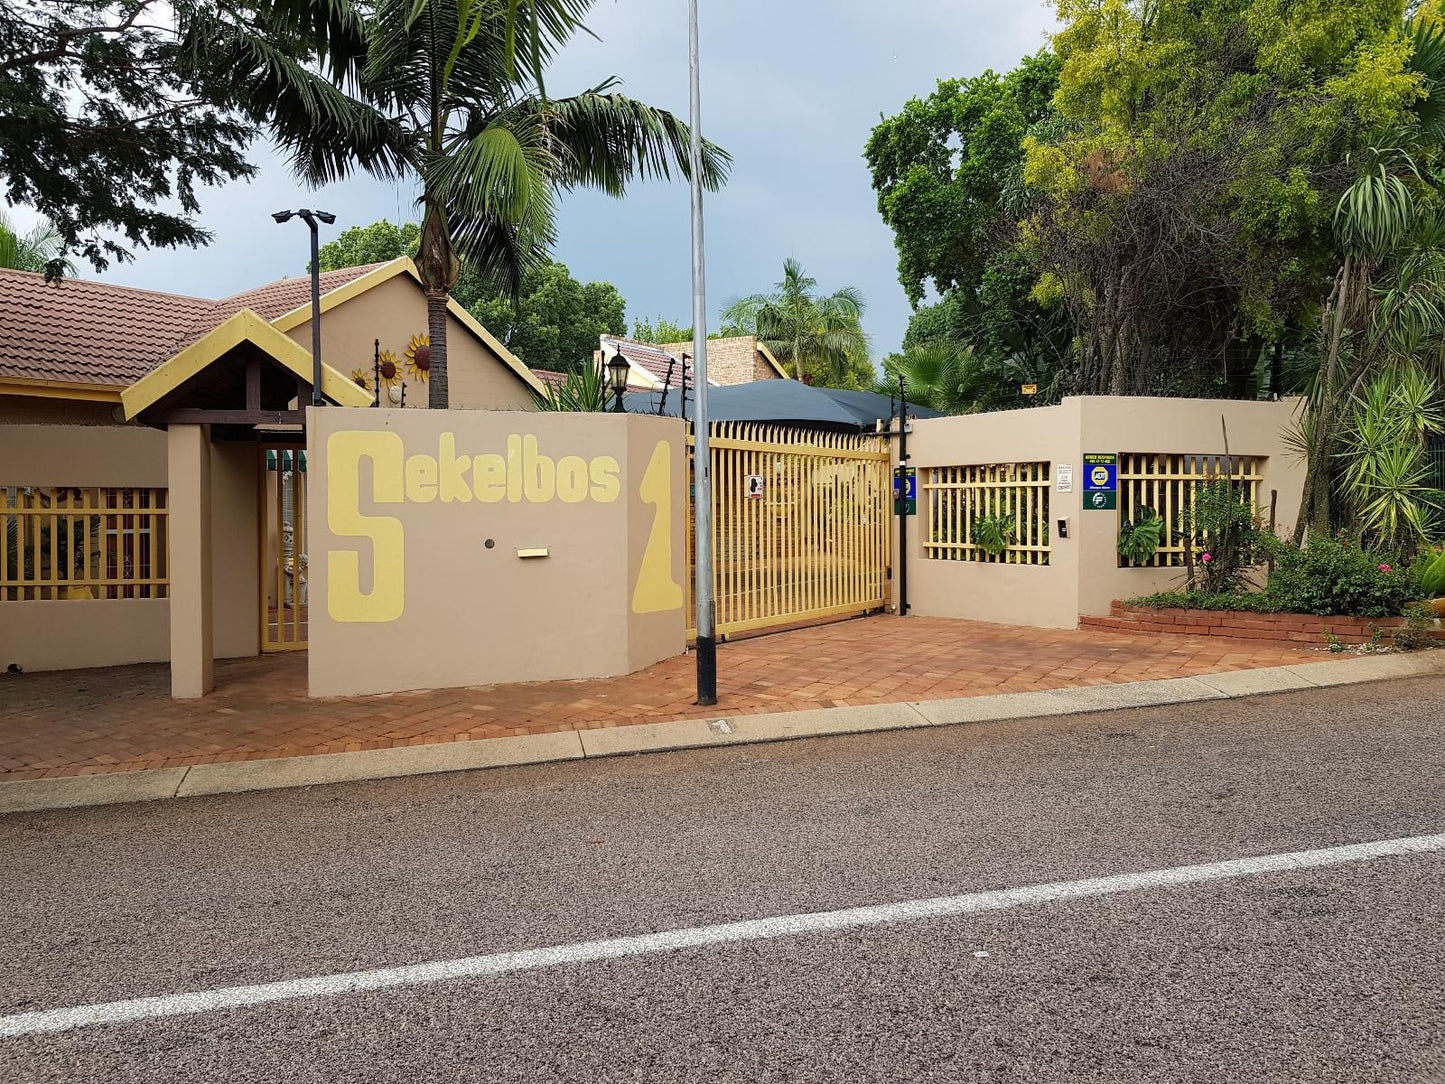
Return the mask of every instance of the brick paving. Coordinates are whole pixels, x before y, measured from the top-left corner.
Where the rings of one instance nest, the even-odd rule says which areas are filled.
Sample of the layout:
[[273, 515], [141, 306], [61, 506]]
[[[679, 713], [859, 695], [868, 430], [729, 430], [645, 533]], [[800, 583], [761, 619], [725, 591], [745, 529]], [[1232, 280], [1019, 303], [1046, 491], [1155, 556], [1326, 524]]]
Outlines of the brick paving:
[[879, 616], [724, 644], [719, 648], [720, 704], [704, 710], [693, 705], [694, 661], [691, 655], [665, 661], [637, 674], [612, 679], [509, 685], [348, 698], [310, 699], [305, 695], [305, 654], [292, 653], [216, 663], [216, 692], [200, 701], [170, 700], [168, 666], [161, 665], [0, 676], [0, 780], [87, 774], [381, 748], [714, 716], [1030, 691], [1183, 676], [1317, 660], [1321, 652], [1308, 646], [1138, 631], [1046, 630], [927, 618]]

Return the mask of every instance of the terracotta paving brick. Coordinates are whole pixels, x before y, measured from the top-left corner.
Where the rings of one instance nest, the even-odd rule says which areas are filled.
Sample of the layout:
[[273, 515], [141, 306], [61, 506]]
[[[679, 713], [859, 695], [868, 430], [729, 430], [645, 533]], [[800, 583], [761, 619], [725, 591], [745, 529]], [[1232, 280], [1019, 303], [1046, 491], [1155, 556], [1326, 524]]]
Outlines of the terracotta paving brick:
[[720, 704], [702, 709], [694, 705], [694, 659], [686, 655], [621, 678], [429, 691], [367, 697], [311, 699], [306, 696], [306, 655], [298, 652], [216, 663], [217, 691], [199, 702], [170, 700], [168, 667], [161, 665], [0, 676], [0, 781], [404, 746], [693, 718], [1054, 689], [1288, 664], [1319, 659], [1320, 650], [1294, 644], [1129, 630], [1045, 630], [926, 618], [880, 616], [726, 643], [719, 648]]

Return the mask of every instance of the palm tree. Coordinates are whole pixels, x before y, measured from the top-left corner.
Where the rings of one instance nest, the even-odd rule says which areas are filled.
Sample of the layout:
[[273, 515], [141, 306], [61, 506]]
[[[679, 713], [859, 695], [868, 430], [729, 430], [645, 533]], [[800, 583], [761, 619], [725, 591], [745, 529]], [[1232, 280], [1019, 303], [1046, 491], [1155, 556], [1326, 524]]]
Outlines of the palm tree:
[[59, 233], [49, 219], [41, 219], [27, 234], [19, 234], [6, 214], [0, 210], [0, 268], [37, 272], [73, 273], [74, 267], [70, 261], [60, 259], [62, 244]]
[[739, 327], [745, 334], [755, 334], [782, 363], [792, 365], [797, 380], [806, 381], [810, 370], [821, 367], [825, 376], [840, 377], [847, 370], [850, 360], [868, 354], [868, 341], [860, 322], [866, 303], [857, 288], [843, 287], [826, 296], [818, 296], [816, 280], [806, 274], [800, 262], [790, 257], [784, 261], [784, 275], [772, 293], [751, 295], [731, 301], [721, 316], [724, 323]]
[[[318, 185], [363, 170], [388, 178], [413, 177], [419, 182], [422, 225], [417, 266], [427, 298], [430, 349], [429, 406], [448, 406], [446, 305], [462, 266], [515, 295], [525, 271], [543, 261], [555, 238], [554, 211], [558, 194], [585, 185], [621, 197], [629, 181], [689, 173], [689, 127], [672, 114], [621, 95], [611, 79], [573, 97], [550, 98], [541, 79], [546, 64], [576, 31], [595, 0], [380, 0], [363, 12], [355, 59], [339, 58], [332, 40], [327, 80], [276, 55], [259, 58], [250, 92], [267, 103], [266, 120], [303, 180]], [[704, 143], [704, 182], [715, 189], [725, 179], [729, 158], [719, 147]], [[527, 65], [516, 63], [519, 46]]]
[[[1039, 372], [1021, 355], [984, 353], [965, 343], [937, 339], [911, 347], [902, 354], [891, 355], [883, 360], [883, 374], [872, 389], [882, 394], [896, 395], [899, 375], [904, 377], [907, 400], [950, 414], [968, 414], [1038, 405], [1058, 401], [1058, 370]], [[1023, 397], [1020, 386], [1032, 383], [1040, 387], [1040, 395]]]
[[1319, 368], [1293, 440], [1307, 467], [1295, 541], [1301, 541], [1308, 526], [1322, 532], [1330, 530], [1336, 489], [1355, 475], [1339, 471], [1340, 462], [1351, 458], [1345, 443], [1352, 424], [1351, 411], [1370, 382], [1389, 367], [1418, 360], [1440, 370], [1445, 359], [1440, 343], [1445, 342], [1445, 214], [1438, 208], [1441, 194], [1431, 173], [1416, 165], [1419, 155], [1432, 155], [1445, 141], [1445, 30], [1417, 19], [1406, 29], [1412, 39], [1411, 67], [1421, 77], [1423, 94], [1402, 129], [1381, 133], [1376, 145], [1367, 149], [1360, 173], [1338, 201], [1333, 225], [1341, 260], [1320, 321]]

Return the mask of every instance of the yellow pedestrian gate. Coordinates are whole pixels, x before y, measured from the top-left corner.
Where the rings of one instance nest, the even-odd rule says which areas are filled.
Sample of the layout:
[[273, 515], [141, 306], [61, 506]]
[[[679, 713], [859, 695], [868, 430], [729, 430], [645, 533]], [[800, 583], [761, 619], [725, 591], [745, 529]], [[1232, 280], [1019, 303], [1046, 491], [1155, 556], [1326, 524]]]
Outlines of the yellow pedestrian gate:
[[[891, 475], [887, 438], [823, 433], [744, 423], [714, 423], [711, 428], [714, 568], [717, 632], [722, 635], [836, 616], [867, 613], [885, 606], [890, 573]], [[688, 636], [695, 636], [693, 502], [689, 499], [687, 602]]]
[[308, 628], [306, 497], [306, 450], [299, 444], [268, 443], [260, 445], [259, 543], [260, 571], [259, 583], [260, 642], [263, 653], [307, 648]]

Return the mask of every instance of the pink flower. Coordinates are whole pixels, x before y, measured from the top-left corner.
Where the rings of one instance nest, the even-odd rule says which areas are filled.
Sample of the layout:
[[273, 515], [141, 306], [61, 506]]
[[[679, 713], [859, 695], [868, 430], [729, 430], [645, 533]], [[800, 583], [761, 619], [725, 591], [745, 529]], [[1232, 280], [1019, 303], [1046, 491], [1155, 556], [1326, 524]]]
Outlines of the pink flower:
[[1204, 553], [1201, 557], [1202, 562], [1209, 563], [1213, 560], [1212, 555], [1208, 553]]
[[1388, 573], [1392, 571], [1391, 566], [1383, 563], [1378, 566], [1378, 570], [1382, 572]]

